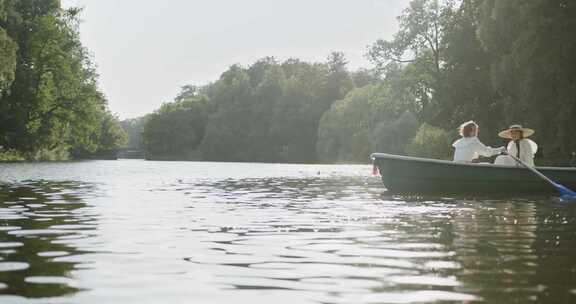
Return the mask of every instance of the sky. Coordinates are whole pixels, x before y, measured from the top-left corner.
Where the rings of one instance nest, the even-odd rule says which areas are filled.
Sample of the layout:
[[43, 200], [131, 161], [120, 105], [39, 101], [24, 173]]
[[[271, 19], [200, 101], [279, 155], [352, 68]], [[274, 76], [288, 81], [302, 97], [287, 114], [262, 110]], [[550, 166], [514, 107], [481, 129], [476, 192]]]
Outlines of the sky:
[[367, 47], [378, 39], [390, 39], [398, 28], [397, 17], [408, 4], [409, 0], [139, 0], [61, 0], [64, 7], [76, 6], [82, 8], [80, 31], [82, 43], [92, 54], [100, 76], [100, 87], [108, 99], [111, 111], [122, 119], [138, 117], [156, 110], [162, 103], [172, 101], [183, 85], [203, 85], [216, 80], [230, 65], [237, 64], [247, 66], [266, 56], [273, 56], [280, 61], [290, 58], [297, 58], [307, 61], [324, 61], [333, 50], [343, 52], [348, 60], [350, 69], [372, 66], [365, 57]]

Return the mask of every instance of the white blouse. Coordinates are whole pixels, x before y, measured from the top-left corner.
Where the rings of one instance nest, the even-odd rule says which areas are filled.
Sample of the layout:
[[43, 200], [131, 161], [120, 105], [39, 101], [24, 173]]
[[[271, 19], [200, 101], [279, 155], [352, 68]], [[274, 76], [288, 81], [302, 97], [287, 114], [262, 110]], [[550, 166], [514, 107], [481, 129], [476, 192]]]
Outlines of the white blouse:
[[510, 141], [507, 147], [508, 153], [512, 155], [517, 157], [523, 162], [528, 165], [534, 167], [534, 156], [538, 149], [538, 145], [534, 141], [525, 138], [520, 140], [519, 143], [520, 149], [520, 153], [519, 158], [518, 153], [517, 147], [514, 141]]
[[454, 142], [452, 146], [455, 148], [454, 159], [455, 162], [470, 162], [474, 159], [478, 158], [480, 155], [488, 157], [498, 154], [505, 150], [504, 147], [497, 148], [493, 148], [485, 145], [476, 137], [464, 137]]

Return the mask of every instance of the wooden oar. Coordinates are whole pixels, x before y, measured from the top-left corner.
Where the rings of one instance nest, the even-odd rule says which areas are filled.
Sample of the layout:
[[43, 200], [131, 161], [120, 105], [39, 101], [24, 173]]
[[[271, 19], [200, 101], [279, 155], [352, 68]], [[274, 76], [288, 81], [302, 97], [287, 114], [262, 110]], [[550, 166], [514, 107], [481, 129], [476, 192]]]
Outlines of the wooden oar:
[[511, 157], [517, 162], [550, 184], [559, 192], [561, 201], [570, 202], [576, 202], [576, 193], [570, 189], [560, 184], [555, 182], [534, 168], [526, 164], [514, 155], [509, 154], [507, 155]]

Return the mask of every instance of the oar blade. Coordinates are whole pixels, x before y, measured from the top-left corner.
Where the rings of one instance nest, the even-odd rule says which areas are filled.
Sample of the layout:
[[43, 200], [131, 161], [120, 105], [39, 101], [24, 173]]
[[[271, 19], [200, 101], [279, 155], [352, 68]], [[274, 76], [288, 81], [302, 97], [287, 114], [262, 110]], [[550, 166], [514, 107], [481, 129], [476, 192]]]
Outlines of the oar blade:
[[554, 183], [556, 188], [558, 191], [560, 195], [560, 201], [563, 202], [576, 202], [576, 192], [575, 192], [568, 188], [564, 186], [557, 183]]

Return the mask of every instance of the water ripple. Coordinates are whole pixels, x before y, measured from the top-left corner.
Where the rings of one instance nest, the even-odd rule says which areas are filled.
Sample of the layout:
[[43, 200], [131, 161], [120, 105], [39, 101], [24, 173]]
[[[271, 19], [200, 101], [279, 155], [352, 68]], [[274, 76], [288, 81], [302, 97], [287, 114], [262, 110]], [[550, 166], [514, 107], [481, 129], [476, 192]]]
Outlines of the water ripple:
[[[200, 303], [430, 303], [437, 302], [460, 303], [484, 301], [488, 303], [571, 303], [575, 301], [576, 207], [554, 204], [542, 199], [494, 199], [409, 197], [387, 197], [379, 180], [368, 175], [368, 166], [310, 166], [300, 165], [138, 162], [121, 161], [39, 164], [43, 171], [24, 166], [14, 168], [33, 175], [52, 174], [49, 180], [33, 179], [0, 185], [0, 303], [11, 303], [38, 300], [42, 303], [177, 303], [192, 299]], [[5, 176], [17, 176], [14, 170]]]

